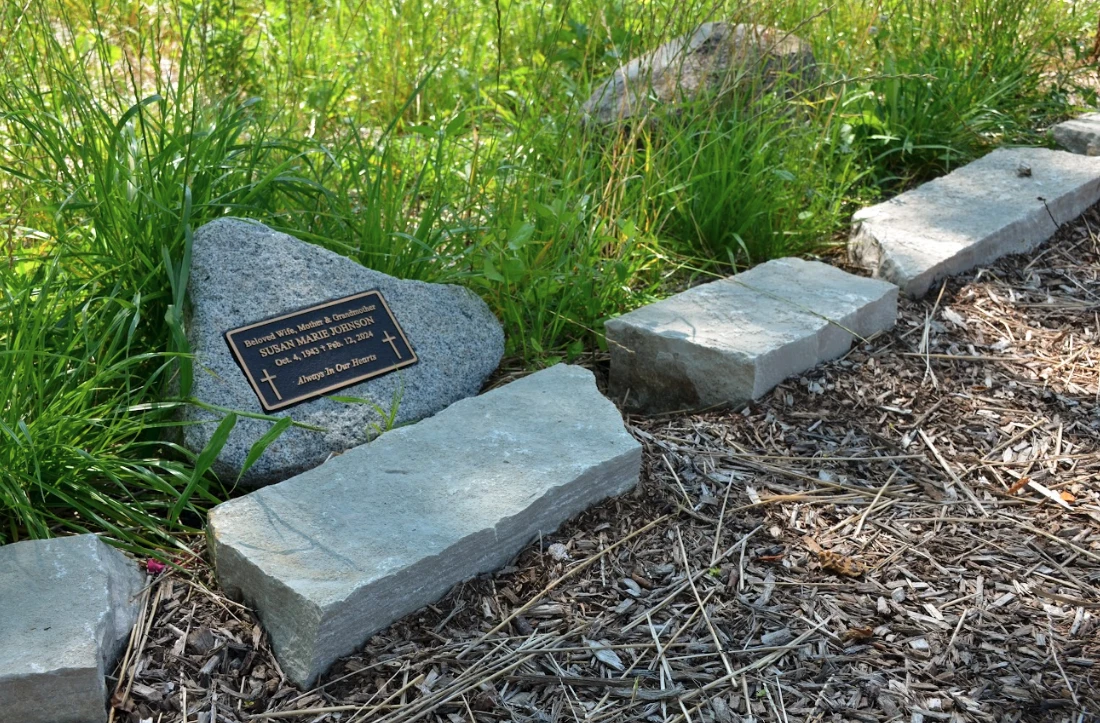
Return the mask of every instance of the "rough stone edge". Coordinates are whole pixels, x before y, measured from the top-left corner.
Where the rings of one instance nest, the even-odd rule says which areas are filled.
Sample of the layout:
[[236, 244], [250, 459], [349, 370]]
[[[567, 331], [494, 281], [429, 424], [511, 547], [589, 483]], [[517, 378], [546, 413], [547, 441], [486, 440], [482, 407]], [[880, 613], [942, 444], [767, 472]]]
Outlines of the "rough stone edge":
[[[817, 266], [823, 275], [833, 275], [837, 281], [857, 285], [859, 294], [865, 297], [863, 303], [837, 319], [823, 312], [802, 306], [789, 299], [777, 298], [778, 294], [756, 289], [748, 281], [743, 285], [768, 298], [788, 304], [793, 308], [821, 322], [816, 331], [810, 336], [789, 342], [760, 356], [754, 365], [756, 373], [752, 400], [757, 400], [791, 376], [809, 371], [820, 364], [840, 357], [847, 353], [855, 342], [890, 328], [896, 323], [899, 288], [889, 281], [855, 275], [824, 262], [799, 260], [806, 264], [803, 268]], [[817, 359], [813, 364], [793, 363], [776, 370], [771, 361], [781, 356], [791, 357], [792, 349], [803, 344], [812, 344], [814, 348], [806, 351]], [[787, 257], [775, 260], [796, 275], [804, 270], [791, 265]], [[737, 275], [722, 280], [731, 283], [737, 282]]]
[[108, 645], [104, 645], [105, 656], [102, 662], [105, 672], [111, 668], [122, 652], [141, 613], [141, 607], [137, 598], [146, 585], [146, 580], [137, 563], [118, 550], [108, 545], [97, 537], [97, 546], [100, 555], [105, 558], [105, 565], [116, 569], [109, 571], [109, 595], [117, 600], [120, 604], [112, 606], [112, 619], [103, 623], [109, 626], [103, 633], [110, 635], [113, 629], [114, 640]]
[[1051, 128], [1051, 137], [1063, 148], [1068, 152], [1092, 157], [1100, 156], [1100, 113], [1090, 113], [1059, 123]]
[[[219, 543], [215, 534], [216, 522], [212, 517], [206, 531], [207, 545], [219, 584], [226, 595], [235, 600], [242, 600], [255, 611], [268, 635], [280, 666], [288, 677], [303, 688], [308, 688], [316, 677], [312, 666], [302, 667], [293, 663], [298, 659], [316, 659], [312, 651], [318, 638], [323, 614], [321, 608], [279, 580], [267, 574], [247, 558], [241, 555], [231, 546]], [[287, 625], [282, 617], [274, 619], [254, 604], [257, 599], [270, 599], [282, 598], [281, 608], [292, 612], [285, 617], [294, 619], [297, 625]], [[294, 635], [294, 630], [306, 627], [307, 621], [309, 630], [317, 631], [309, 636]], [[222, 572], [231, 558], [235, 574], [229, 578]], [[246, 594], [244, 590], [250, 590], [253, 594]]]
[[[539, 533], [550, 534], [571, 518], [596, 503], [629, 491], [637, 484], [641, 469], [641, 445], [604, 463], [576, 478], [564, 487], [582, 487], [603, 475], [611, 475], [621, 468], [631, 483], [620, 485], [610, 494], [594, 496], [582, 504], [570, 506], [553, 524], [531, 531], [520, 545], [503, 549], [496, 555], [484, 554], [464, 569], [462, 579], [456, 582], [425, 576], [421, 569], [436, 567], [442, 554], [426, 557], [377, 583], [360, 588], [343, 601], [322, 608], [264, 572], [229, 546], [218, 544], [212, 533], [208, 533], [215, 559], [235, 558], [237, 575], [223, 587], [225, 592], [238, 599], [257, 597], [243, 595], [243, 588], [267, 590], [267, 596], [275, 592], [288, 598], [287, 610], [294, 610], [272, 621], [262, 610], [257, 611], [275, 647], [280, 648], [278, 658], [283, 671], [297, 685], [308, 688], [337, 660], [354, 652], [373, 634], [443, 596], [457, 584], [481, 574], [497, 569], [530, 543]], [[330, 621], [347, 609], [354, 610], [370, 604], [373, 599], [379, 607], [386, 606], [390, 610], [384, 618], [366, 626], [356, 638], [342, 637], [335, 639], [325, 629]], [[517, 515], [498, 522], [496, 527], [482, 529], [455, 543], [447, 552], [452, 554], [456, 547], [490, 550], [488, 536], [498, 537], [497, 531]], [[278, 643], [269, 626], [289, 632], [295, 629], [283, 622], [290, 618], [310, 621], [310, 627], [317, 632], [312, 636], [295, 635], [288, 641]], [[395, 606], [386, 597], [408, 579], [419, 579], [428, 583], [420, 585], [409, 605]], [[545, 497], [531, 504], [550, 504]], [[302, 665], [303, 658], [311, 662]]]
[[[609, 394], [625, 407], [655, 414], [695, 409], [702, 405], [723, 404], [737, 406], [759, 399], [789, 377], [809, 370], [824, 362], [843, 356], [857, 339], [868, 337], [895, 326], [899, 288], [891, 282], [851, 275], [855, 278], [878, 283], [864, 285], [870, 298], [860, 307], [837, 320], [808, 309], [805, 314], [822, 320], [822, 325], [813, 335], [792, 341], [757, 357], [697, 345], [686, 339], [646, 333], [622, 317], [609, 320], [604, 325], [613, 368], [627, 369], [630, 373], [623, 375], [610, 374]], [[723, 401], [704, 402], [696, 378], [681, 360], [689, 353], [692, 357], [701, 354], [712, 356], [712, 363], [719, 362], [732, 368], [727, 375], [751, 379], [752, 394], [748, 396], [729, 397]], [[623, 379], [635, 380], [640, 376], [652, 377], [657, 364], [635, 365], [639, 353], [653, 358], [662, 353], [673, 355], [675, 361], [667, 363], [655, 379], [663, 386], [675, 385], [684, 391], [677, 396], [687, 408], [677, 409], [674, 404], [655, 405], [643, 399], [637, 407], [631, 407], [629, 393], [634, 388]], [[791, 349], [798, 346], [811, 346], [804, 353], [814, 355], [816, 361], [808, 365], [792, 365], [774, 372], [774, 360], [792, 354]], [[842, 274], [848, 273], [829, 264], [822, 264]], [[711, 283], [735, 282], [736, 276]], [[638, 368], [646, 370], [646, 374], [638, 374]], [[879, 293], [875, 297], [873, 289], [877, 286]], [[755, 291], [747, 282], [745, 288]]]
[[[871, 272], [873, 278], [885, 280], [898, 286], [905, 295], [912, 299], [921, 299], [936, 282], [991, 262], [1004, 256], [1028, 252], [1047, 240], [1057, 231], [1047, 215], [1037, 215], [1010, 224], [962, 250], [958, 253], [910, 277], [900, 268], [897, 261], [883, 249], [882, 242], [872, 220], [861, 220], [856, 223], [849, 241], [850, 260]], [[1048, 208], [1056, 218], [1060, 216], [1061, 206], [1068, 205], [1064, 198], [1048, 204]], [[1077, 216], [1092, 204], [1086, 204], [1070, 218]]]
[[[958, 254], [935, 265], [911, 278], [906, 279], [894, 260], [884, 251], [879, 233], [874, 228], [876, 218], [860, 218], [861, 208], [853, 217], [853, 229], [848, 242], [848, 257], [851, 262], [870, 271], [873, 278], [885, 280], [898, 286], [909, 298], [918, 299], [924, 296], [933, 284], [948, 277], [963, 273], [1006, 256], [1030, 252], [1053, 236], [1062, 225], [1078, 217], [1100, 199], [1100, 176], [1054, 200], [1047, 199], [1042, 213], [1037, 210], [1033, 216], [1002, 227], [992, 234], [969, 246]], [[1090, 186], [1093, 190], [1081, 192]]]
[[[619, 375], [613, 371], [609, 376], [609, 393], [618, 403], [635, 412], [657, 414], [691, 410], [707, 406], [704, 399], [705, 391], [697, 385], [698, 368], [707, 364], [720, 364], [728, 368], [726, 379], [736, 378], [746, 386], [755, 386], [754, 359], [743, 353], [723, 351], [693, 344], [689, 340], [648, 333], [619, 317], [605, 322], [605, 332], [611, 356], [611, 368], [623, 370]], [[676, 392], [669, 402], [663, 402], [646, 391], [654, 387], [675, 388]], [[636, 361], [641, 358], [657, 359], [664, 354], [667, 358], [660, 363], [643, 363]], [[697, 356], [706, 357], [689, 366], [684, 360]], [[751, 398], [729, 400], [733, 405], [751, 401]], [[647, 379], [649, 383], [640, 387], [634, 382], [640, 378]]]
[[[57, 545], [68, 539], [90, 538], [93, 548], [90, 552], [98, 559], [107, 578], [107, 595], [110, 608], [97, 622], [92, 643], [100, 653], [96, 660], [96, 668], [54, 668], [28, 674], [0, 677], [0, 689], [40, 688], [39, 679], [50, 678], [54, 681], [48, 687], [55, 700], [62, 699], [78, 703], [74, 708], [74, 717], [69, 719], [45, 718], [21, 718], [19, 723], [88, 723], [107, 719], [108, 690], [105, 676], [112, 670], [128, 640], [140, 614], [140, 608], [136, 599], [145, 585], [145, 579], [136, 563], [120, 551], [106, 544], [97, 535], [87, 534], [63, 538], [52, 538]], [[112, 603], [121, 598], [128, 600], [128, 604], [116, 605]], [[53, 708], [41, 712], [54, 716]], [[94, 711], [98, 718], [86, 717]], [[0, 704], [0, 713], [4, 713], [3, 704]]]
[[[540, 533], [549, 534], [581, 512], [602, 501], [623, 494], [636, 486], [640, 478], [642, 462], [642, 446], [626, 431], [624, 422], [623, 435], [630, 449], [589, 469], [585, 473], [554, 489], [558, 494], [546, 495], [532, 503], [521, 513], [498, 521], [494, 528], [483, 528], [458, 541], [444, 552], [449, 553], [460, 547], [490, 550], [491, 546], [476, 544], [490, 532], [498, 540], [500, 529], [538, 505], [548, 506], [562, 496], [562, 490], [585, 489], [595, 480], [613, 478], [618, 470], [624, 481], [609, 492], [596, 485], [597, 494], [568, 497], [574, 503], [564, 508], [558, 507], [550, 525], [526, 531], [522, 536], [524, 542], [502, 550], [496, 555], [483, 555], [468, 566], [461, 581], [422, 586], [413, 601], [388, 615], [385, 622], [365, 627], [364, 632], [355, 639], [343, 637], [339, 646], [329, 651], [322, 650], [326, 638], [325, 625], [349, 606], [353, 609], [364, 605], [363, 600], [383, 595], [370, 592], [381, 584], [391, 588], [399, 586], [395, 578], [418, 578], [420, 567], [438, 559], [443, 555], [428, 556], [376, 583], [359, 588], [342, 601], [323, 607], [311, 601], [280, 581], [268, 575], [250, 560], [240, 555], [233, 547], [219, 543], [215, 531], [218, 522], [212, 515], [206, 531], [208, 547], [214, 566], [230, 557], [234, 559], [235, 578], [228, 579], [219, 573], [218, 580], [227, 594], [251, 604], [253, 599], [278, 594], [286, 599], [284, 609], [295, 611], [276, 620], [265, 619], [263, 611], [256, 609], [278, 655], [279, 664], [290, 680], [303, 687], [309, 687], [338, 659], [352, 653], [373, 634], [443, 596], [457, 584], [483, 573], [497, 569], [525, 547]], [[271, 629], [292, 631], [295, 627], [283, 624], [284, 619], [300, 619], [308, 618], [312, 628], [318, 632], [309, 639], [295, 634], [289, 642], [277, 643]], [[245, 595], [244, 589], [266, 589], [265, 596]], [[585, 369], [590, 383], [595, 387], [595, 377]], [[603, 403], [615, 407], [611, 401], [603, 397]], [[299, 664], [301, 659], [309, 659], [309, 664]]]
[[[623, 494], [637, 485], [641, 470], [641, 447], [639, 443], [630, 450], [602, 463], [535, 501], [521, 513], [501, 520], [493, 527], [480, 530], [455, 543], [442, 554], [426, 557], [374, 584], [360, 588], [345, 600], [323, 610], [314, 658], [307, 675], [314, 681], [337, 660], [353, 652], [374, 633], [438, 600], [457, 584], [500, 568], [542, 534], [552, 534], [570, 519], [603, 500]], [[384, 617], [361, 633], [358, 640], [336, 638], [333, 631], [326, 630], [330, 621], [340, 616], [344, 609], [355, 610], [366, 606], [388, 609]], [[466, 551], [483, 551], [465, 565], [451, 565], [463, 575], [459, 581], [428, 577], [424, 572], [438, 569], [439, 561], [449, 557], [462, 557]], [[544, 524], [533, 524], [525, 530], [520, 519], [537, 507], [543, 507]], [[403, 605], [398, 593], [410, 580], [420, 580], [411, 593], [405, 592], [407, 602]], [[599, 482], [621, 477], [624, 481], [606, 494]], [[600, 490], [599, 494], [569, 496], [570, 491], [583, 491], [589, 487]], [[493, 551], [493, 543], [503, 538], [517, 542]], [[569, 505], [559, 506], [561, 497], [566, 497]]]

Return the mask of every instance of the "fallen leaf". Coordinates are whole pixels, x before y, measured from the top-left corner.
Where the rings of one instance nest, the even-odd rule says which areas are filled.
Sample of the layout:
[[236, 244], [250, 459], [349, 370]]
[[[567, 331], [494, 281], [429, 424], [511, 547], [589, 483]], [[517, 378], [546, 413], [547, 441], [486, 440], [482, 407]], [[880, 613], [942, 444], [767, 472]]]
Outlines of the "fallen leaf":
[[1074, 503], [1076, 500], [1074, 495], [1067, 491], [1062, 490], [1060, 493], [1061, 498], [1068, 503]]
[[866, 565], [850, 557], [831, 551], [823, 549], [813, 538], [807, 535], [801, 539], [810, 551], [817, 555], [822, 568], [827, 571], [846, 576], [857, 577], [863, 574], [866, 570]]
[[189, 633], [187, 640], [187, 647], [189, 653], [206, 656], [217, 644], [217, 640], [214, 634], [208, 627], [200, 626]]
[[1023, 476], [1015, 483], [1009, 488], [1007, 494], [1012, 495], [1016, 494], [1020, 490], [1027, 485], [1030, 480], [1030, 478], [1026, 476]]
[[864, 627], [862, 628], [850, 628], [842, 635], [842, 641], [863, 641], [871, 639], [873, 636], [873, 628], [869, 627]]
[[112, 696], [110, 702], [110, 707], [114, 709], [124, 711], [128, 713], [132, 712], [136, 710], [136, 706], [132, 699], [122, 690], [118, 690]]
[[852, 558], [830, 551], [824, 551], [818, 555], [823, 569], [841, 575], [853, 577], [857, 577], [863, 574], [866, 570], [865, 564]]

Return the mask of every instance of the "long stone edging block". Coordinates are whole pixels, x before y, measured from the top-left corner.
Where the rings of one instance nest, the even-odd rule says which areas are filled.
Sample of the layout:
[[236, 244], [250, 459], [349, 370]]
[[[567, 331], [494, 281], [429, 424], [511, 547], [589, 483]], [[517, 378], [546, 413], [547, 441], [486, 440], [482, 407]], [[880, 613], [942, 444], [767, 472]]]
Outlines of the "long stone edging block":
[[898, 288], [886, 282], [854, 276], [826, 264], [794, 258], [770, 261], [743, 273], [697, 287], [606, 322], [605, 327], [611, 357], [610, 394], [631, 409], [655, 413], [746, 402], [760, 397], [787, 377], [846, 353], [855, 337], [868, 337], [895, 324]]
[[1028, 251], [1051, 237], [1060, 225], [1075, 218], [1100, 199], [1100, 159], [1059, 151], [1037, 148], [999, 149], [976, 161], [881, 204], [857, 211], [848, 250], [852, 260], [871, 270], [875, 276], [895, 283], [908, 295], [918, 299], [938, 280], [986, 264], [1004, 256]]
[[1089, 156], [1100, 156], [1100, 113], [1090, 113], [1055, 125], [1052, 129], [1052, 136], [1062, 147], [1073, 153]]
[[433, 417], [392, 431], [293, 478], [215, 507], [209, 514], [208, 536], [221, 588], [256, 607], [284, 672], [297, 684], [308, 687], [335, 659], [353, 652], [377, 630], [441, 597], [458, 582], [503, 565], [541, 532], [547, 533], [592, 504], [635, 487], [640, 474], [641, 448], [625, 429], [620, 413], [597, 389], [590, 371], [560, 364], [479, 396], [459, 401]]
[[90, 534], [71, 537], [19, 542], [0, 547], [0, 721], [16, 723], [99, 723], [108, 719], [105, 674], [111, 670], [139, 614], [138, 597], [145, 579], [136, 563]]

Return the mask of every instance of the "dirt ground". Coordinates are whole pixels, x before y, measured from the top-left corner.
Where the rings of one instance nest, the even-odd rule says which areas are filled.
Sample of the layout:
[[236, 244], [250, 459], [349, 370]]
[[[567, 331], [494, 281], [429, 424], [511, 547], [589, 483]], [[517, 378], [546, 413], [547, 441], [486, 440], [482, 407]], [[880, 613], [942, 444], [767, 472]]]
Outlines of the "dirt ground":
[[529, 547], [502, 571], [459, 585], [447, 597], [374, 636], [357, 655], [336, 663], [317, 689], [302, 692], [285, 682], [253, 612], [218, 595], [210, 571], [200, 560], [151, 580], [144, 617], [122, 667], [112, 720], [202, 723], [255, 720], [330, 721], [730, 722], [735, 721], [1100, 721], [1100, 469], [1100, 211], [1095, 208], [1038, 251], [950, 281], [920, 302], [903, 301], [895, 330], [856, 346], [847, 356], [787, 382], [749, 408], [628, 421], [645, 450], [644, 478], [636, 492], [603, 504]]

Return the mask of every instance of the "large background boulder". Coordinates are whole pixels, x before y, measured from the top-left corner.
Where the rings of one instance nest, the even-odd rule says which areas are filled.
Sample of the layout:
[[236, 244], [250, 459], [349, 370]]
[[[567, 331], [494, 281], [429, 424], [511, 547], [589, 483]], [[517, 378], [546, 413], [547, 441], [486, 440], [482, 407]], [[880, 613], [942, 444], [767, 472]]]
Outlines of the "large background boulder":
[[677, 106], [701, 99], [706, 93], [719, 97], [726, 93], [761, 92], [783, 82], [793, 88], [804, 86], [816, 76], [816, 63], [810, 46], [797, 36], [778, 29], [755, 25], [713, 22], [700, 25], [694, 32], [664, 44], [648, 54], [632, 59], [597, 88], [583, 106], [585, 122], [602, 125], [646, 116], [659, 105]]
[[[241, 480], [250, 487], [282, 480], [321, 464], [332, 452], [340, 452], [370, 440], [382, 418], [373, 405], [387, 411], [399, 399], [395, 422], [398, 426], [430, 416], [458, 400], [476, 394], [503, 356], [503, 331], [485, 302], [464, 287], [398, 279], [364, 267], [348, 258], [252, 222], [226, 218], [209, 223], [195, 232], [189, 292], [190, 304], [188, 336], [195, 359], [193, 396], [209, 405], [262, 415], [262, 407], [230, 352], [223, 335], [226, 331], [331, 299], [378, 288], [418, 356], [418, 364], [338, 390], [334, 394], [367, 400], [373, 404], [350, 404], [322, 397], [270, 414], [276, 417], [286, 416], [324, 431], [290, 427], [271, 445]], [[239, 473], [251, 447], [274, 425], [270, 420], [240, 417], [214, 467], [216, 472], [232, 481]], [[208, 444], [223, 413], [192, 406], [185, 412], [184, 445], [196, 453]]]

